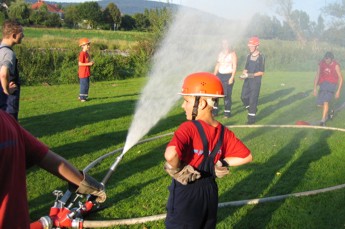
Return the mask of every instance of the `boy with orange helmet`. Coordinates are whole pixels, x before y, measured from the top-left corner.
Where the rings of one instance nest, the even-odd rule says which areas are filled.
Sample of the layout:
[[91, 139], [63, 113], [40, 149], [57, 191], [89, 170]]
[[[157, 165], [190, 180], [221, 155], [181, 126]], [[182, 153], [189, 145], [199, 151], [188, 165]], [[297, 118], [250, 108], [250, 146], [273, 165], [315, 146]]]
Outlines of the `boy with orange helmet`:
[[245, 80], [244, 81], [242, 89], [241, 98], [243, 104], [248, 111], [248, 119], [247, 124], [254, 124], [256, 120], [256, 116], [258, 101], [261, 85], [262, 76], [264, 75], [265, 67], [265, 59], [258, 49], [259, 43], [259, 37], [251, 37], [248, 42], [248, 47], [250, 52], [247, 57], [245, 67], [240, 78]]
[[90, 71], [90, 67], [94, 65], [94, 61], [92, 61], [88, 52], [90, 47], [90, 43], [91, 43], [88, 38], [81, 38], [79, 41], [79, 46], [83, 48], [79, 55], [79, 59], [78, 66], [79, 66], [78, 73], [80, 84], [80, 90], [79, 99], [82, 103], [86, 101], [88, 97], [89, 87], [89, 78], [91, 74]]
[[202, 72], [189, 75], [185, 79], [182, 88], [181, 94], [184, 99], [182, 106], [186, 113], [187, 121], [181, 124], [174, 134], [173, 138], [168, 145], [164, 154], [166, 161], [164, 168], [169, 175], [173, 178], [169, 189], [170, 193], [167, 206], [166, 228], [215, 228], [217, 219], [218, 197], [218, 190], [215, 178], [220, 178], [229, 173], [228, 166], [238, 166], [249, 162], [253, 159], [250, 151], [232, 132], [213, 118], [212, 113], [213, 105], [219, 98], [224, 97], [223, 87], [221, 82], [218, 77], [210, 73]]

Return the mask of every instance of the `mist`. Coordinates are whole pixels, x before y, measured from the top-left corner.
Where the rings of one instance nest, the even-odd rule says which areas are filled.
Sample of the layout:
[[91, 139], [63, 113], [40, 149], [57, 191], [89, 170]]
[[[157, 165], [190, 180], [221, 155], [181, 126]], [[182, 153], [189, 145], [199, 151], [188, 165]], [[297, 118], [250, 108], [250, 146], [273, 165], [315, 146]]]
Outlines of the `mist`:
[[223, 0], [209, 1], [203, 0], [197, 2], [197, 9], [188, 7], [182, 7], [175, 13], [173, 21], [160, 44], [160, 47], [153, 57], [151, 70], [148, 75], [148, 81], [142, 91], [140, 99], [137, 103], [135, 113], [127, 137], [123, 152], [127, 152], [132, 147], [156, 125], [161, 118], [165, 117], [181, 96], [176, 93], [180, 92], [183, 80], [186, 76], [192, 73], [205, 71], [212, 72], [216, 62], [218, 53], [221, 51], [221, 41], [226, 38], [231, 46], [239, 42], [246, 43], [248, 38], [243, 36], [252, 15], [258, 12], [262, 12], [266, 10], [265, 5], [261, 3], [259, 4], [252, 0], [242, 1], [239, 3], [230, 2]]

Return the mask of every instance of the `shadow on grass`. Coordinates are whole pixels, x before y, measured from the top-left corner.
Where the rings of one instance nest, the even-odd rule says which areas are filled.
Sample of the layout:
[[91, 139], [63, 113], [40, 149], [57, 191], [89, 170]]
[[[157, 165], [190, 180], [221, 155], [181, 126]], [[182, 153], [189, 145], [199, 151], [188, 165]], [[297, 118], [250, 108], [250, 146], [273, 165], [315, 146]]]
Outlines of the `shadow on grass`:
[[[238, 196], [244, 196], [252, 198], [256, 198], [293, 193], [300, 184], [309, 167], [310, 164], [319, 160], [323, 157], [331, 153], [326, 140], [331, 136], [332, 132], [325, 131], [321, 135], [320, 139], [317, 144], [312, 145], [306, 150], [302, 154], [297, 160], [293, 161], [286, 171], [281, 176], [278, 180], [273, 177], [275, 177], [277, 171], [281, 171], [282, 168], [292, 160], [294, 153], [300, 146], [300, 140], [306, 136], [306, 132], [301, 132], [294, 137], [290, 144], [283, 148], [275, 155], [270, 158], [264, 165], [260, 165], [261, 169], [255, 165], [248, 168], [254, 171], [251, 176], [244, 179], [230, 190], [222, 195], [223, 198], [234, 193]], [[233, 228], [266, 228], [272, 220], [272, 216], [277, 209], [284, 203], [284, 199], [268, 206], [263, 203], [254, 206]], [[244, 193], [236, 193], [236, 190], [249, 190]], [[220, 221], [229, 216], [223, 215], [219, 219]], [[272, 182], [276, 180], [276, 183]]]
[[[311, 90], [308, 90], [308, 91], [296, 93], [291, 95], [284, 99], [275, 99], [276, 103], [275, 105], [268, 106], [258, 112], [258, 120], [259, 122], [260, 118], [266, 117], [270, 115], [273, 112], [277, 112], [278, 110], [288, 106], [299, 101], [304, 99], [310, 94]], [[284, 114], [283, 111], [282, 114]], [[293, 112], [295, 111], [290, 111]]]
[[33, 134], [37, 137], [47, 136], [66, 131], [75, 129], [76, 128], [95, 123], [107, 120], [116, 119], [124, 116], [128, 116], [133, 114], [135, 106], [136, 100], [130, 100], [93, 105], [85, 103], [87, 106], [80, 107], [50, 114], [42, 115], [26, 118], [20, 120], [21, 125], [23, 126]]

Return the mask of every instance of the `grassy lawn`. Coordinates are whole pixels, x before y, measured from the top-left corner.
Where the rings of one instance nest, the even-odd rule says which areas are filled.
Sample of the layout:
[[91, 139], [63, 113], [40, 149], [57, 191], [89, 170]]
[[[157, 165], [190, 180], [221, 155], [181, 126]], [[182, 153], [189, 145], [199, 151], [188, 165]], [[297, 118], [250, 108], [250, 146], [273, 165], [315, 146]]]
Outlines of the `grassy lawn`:
[[[343, 160], [344, 132], [324, 129], [298, 128], [278, 128], [266, 127], [240, 128], [246, 121], [246, 113], [240, 101], [242, 81], [237, 80], [234, 87], [233, 98], [233, 117], [224, 120], [221, 113], [217, 119], [228, 126], [251, 150], [255, 160], [247, 165], [231, 168], [231, 175], [217, 180], [219, 187], [219, 203], [267, 197], [307, 191], [343, 184], [345, 179], [345, 164]], [[146, 78], [119, 81], [92, 83], [90, 89], [90, 101], [82, 103], [77, 100], [79, 85], [43, 86], [23, 87], [20, 116], [20, 123], [57, 153], [66, 158], [81, 169], [101, 156], [124, 146], [128, 130], [135, 111], [135, 107]], [[108, 208], [89, 216], [86, 220], [107, 220], [140, 217], [166, 213], [165, 206], [168, 195], [169, 176], [163, 170], [164, 157], [163, 152], [171, 136], [167, 136], [135, 146], [129, 150], [108, 182], [106, 187], [108, 198], [104, 205]], [[230, 206], [219, 209], [217, 228], [343, 228], [345, 224], [345, 190], [339, 190], [305, 197], [293, 197], [273, 202], [261, 203], [256, 205]], [[316, 107], [315, 99], [312, 95], [314, 72], [267, 72], [263, 80], [259, 102], [258, 125], [293, 125], [298, 120], [317, 122], [321, 116], [321, 110]], [[55, 198], [51, 193], [57, 189], [65, 191], [67, 187], [66, 183], [39, 169], [33, 168], [28, 171], [28, 190], [31, 218], [35, 220], [48, 214]], [[179, 104], [173, 104], [172, 111], [156, 125], [145, 138], [157, 136], [173, 132], [186, 117]], [[101, 181], [118, 155], [112, 155], [90, 170], [90, 174]], [[330, 127], [345, 128], [345, 109], [338, 112], [333, 120], [326, 123]], [[164, 228], [164, 220], [131, 226], [119, 226], [113, 228]], [[338, 106], [345, 101], [345, 92], [335, 106]]]

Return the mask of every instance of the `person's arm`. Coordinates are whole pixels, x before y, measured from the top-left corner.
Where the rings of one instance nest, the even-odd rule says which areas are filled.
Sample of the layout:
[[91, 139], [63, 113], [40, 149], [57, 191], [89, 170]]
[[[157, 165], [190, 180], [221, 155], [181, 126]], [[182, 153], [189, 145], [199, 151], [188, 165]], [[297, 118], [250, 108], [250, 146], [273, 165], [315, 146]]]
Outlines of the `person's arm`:
[[201, 174], [196, 170], [195, 170], [193, 166], [186, 164], [181, 164], [178, 154], [176, 150], [175, 146], [168, 146], [166, 149], [164, 156], [165, 156], [166, 162], [164, 166], [165, 171], [173, 178], [177, 181], [184, 185], [186, 185], [190, 182], [192, 182], [200, 178]]
[[231, 53], [232, 57], [232, 66], [233, 70], [232, 75], [229, 80], [229, 84], [233, 84], [235, 76], [237, 69], [237, 56], [235, 52], [233, 52]]
[[223, 159], [228, 163], [228, 164], [230, 167], [234, 166], [238, 166], [251, 162], [253, 158], [252, 159], [252, 154], [250, 154], [244, 158], [236, 157], [227, 157]]
[[42, 160], [37, 165], [56, 176], [60, 178], [69, 182], [70, 183], [69, 188], [71, 191], [76, 192], [82, 194], [90, 194], [96, 197], [96, 202], [103, 203], [106, 199], [106, 195], [104, 191], [104, 186], [96, 180], [90, 176], [85, 173], [82, 173], [65, 159], [62, 157], [49, 150]]
[[93, 61], [86, 63], [78, 62], [78, 65], [81, 66], [91, 66], [95, 63]]
[[315, 76], [314, 82], [313, 95], [316, 96], [317, 96], [317, 86], [319, 81], [320, 75], [320, 67], [319, 67]]
[[174, 168], [179, 168], [180, 166], [180, 162], [177, 151], [176, 150], [175, 146], [168, 146], [164, 154], [166, 160], [169, 165]]
[[9, 82], [9, 70], [7, 66], [3, 65], [0, 69], [0, 82], [4, 93], [8, 95], [12, 94], [16, 89], [17, 91], [17, 85], [13, 82]]
[[72, 183], [78, 186], [81, 181], [83, 180], [83, 175], [79, 172], [80, 171], [76, 168], [65, 159], [62, 157], [49, 150], [48, 152], [38, 165], [39, 166], [47, 171], [60, 178], [67, 181]]
[[338, 77], [338, 88], [336, 92], [335, 97], [337, 100], [340, 96], [340, 94], [342, 87], [343, 81], [343, 77], [341, 72], [340, 67], [339, 65], [336, 65], [335, 69], [337, 73]]

